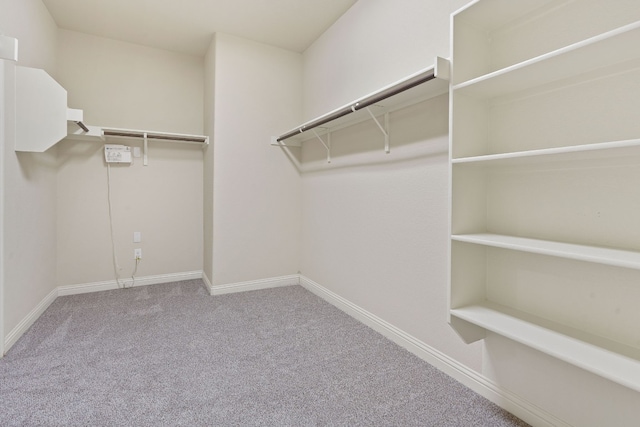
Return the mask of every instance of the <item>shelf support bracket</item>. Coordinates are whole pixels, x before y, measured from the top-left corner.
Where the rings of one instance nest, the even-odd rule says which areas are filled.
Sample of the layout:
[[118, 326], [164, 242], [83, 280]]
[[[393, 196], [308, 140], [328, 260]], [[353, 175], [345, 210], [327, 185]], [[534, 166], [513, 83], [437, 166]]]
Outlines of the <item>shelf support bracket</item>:
[[383, 134], [385, 138], [385, 153], [390, 154], [389, 133], [389, 114], [387, 111], [384, 115], [384, 126], [382, 126], [378, 119], [375, 116], [368, 106], [366, 110], [377, 125]]
[[148, 157], [147, 153], [148, 147], [148, 141], [147, 134], [148, 133], [144, 132], [143, 155], [143, 164], [144, 166], [148, 166]]
[[327, 163], [331, 163], [331, 140], [330, 133], [327, 133], [327, 140], [325, 144], [325, 142], [318, 134], [315, 130], [316, 129], [312, 129], [312, 131], [318, 140], [320, 141], [327, 151]]

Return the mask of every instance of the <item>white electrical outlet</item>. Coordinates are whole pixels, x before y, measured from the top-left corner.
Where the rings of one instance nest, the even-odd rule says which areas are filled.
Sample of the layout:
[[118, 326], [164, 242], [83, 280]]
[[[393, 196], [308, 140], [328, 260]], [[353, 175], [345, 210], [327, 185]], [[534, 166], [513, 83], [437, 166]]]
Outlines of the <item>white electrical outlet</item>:
[[140, 248], [136, 248], [138, 249], [134, 249], [134, 259], [142, 259], [142, 249]]
[[141, 241], [141, 232], [134, 232], [133, 235], [133, 242], [136, 243], [140, 243]]

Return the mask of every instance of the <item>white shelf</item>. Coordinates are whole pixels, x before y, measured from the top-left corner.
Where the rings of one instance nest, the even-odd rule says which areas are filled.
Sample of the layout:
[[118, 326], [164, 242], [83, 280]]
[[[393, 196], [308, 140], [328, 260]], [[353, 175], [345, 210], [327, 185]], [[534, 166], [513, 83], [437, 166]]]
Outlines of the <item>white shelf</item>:
[[15, 85], [16, 91], [15, 112], [15, 124], [16, 134], [15, 151], [28, 152], [44, 152], [50, 148], [66, 136], [67, 130], [67, 91], [42, 69], [16, 66]]
[[510, 0], [483, 0], [484, 3], [491, 3], [486, 7], [473, 7], [477, 2], [472, 2], [456, 12], [456, 18], [473, 24], [474, 27], [480, 29], [484, 32], [489, 33], [518, 18], [554, 2], [556, 0], [520, 0], [516, 1]]
[[[316, 137], [310, 129], [315, 129], [319, 136], [367, 120], [371, 120], [371, 115], [361, 106], [371, 100], [389, 93], [395, 93], [371, 105], [373, 114], [377, 116], [403, 108], [446, 93], [449, 89], [449, 61], [438, 57], [433, 65], [370, 94], [357, 99], [345, 105], [295, 127], [279, 136], [273, 138], [272, 145], [295, 145]], [[419, 81], [431, 75], [435, 76], [430, 80], [416, 84], [407, 89], [403, 89], [405, 85], [414, 81]], [[339, 114], [344, 114], [337, 118], [331, 118]], [[293, 136], [286, 136], [290, 134], [296, 134]], [[326, 121], [326, 123], [315, 125]]]
[[640, 139], [617, 141], [543, 149], [514, 152], [458, 158], [453, 158], [452, 163], [458, 165], [473, 165], [485, 167], [504, 166], [518, 166], [548, 162], [555, 162], [582, 161], [595, 160], [600, 161], [607, 158], [638, 158], [640, 154]]
[[618, 64], [640, 58], [640, 49], [629, 49], [629, 46], [640, 46], [640, 22], [636, 22], [605, 33], [553, 51], [514, 65], [456, 85], [451, 89], [462, 94], [485, 99], [501, 96], [593, 71], [603, 67]]
[[587, 333], [519, 311], [490, 302], [450, 310], [451, 315], [468, 322], [533, 348], [637, 391], [640, 391], [640, 350], [594, 335]]
[[210, 139], [206, 136], [200, 135], [174, 133], [154, 131], [138, 130], [102, 127], [98, 126], [87, 126], [88, 132], [81, 129], [75, 124], [69, 124], [67, 138], [77, 140], [103, 142], [108, 138], [144, 139], [146, 135], [147, 141], [164, 141], [189, 144], [202, 145], [208, 145]]
[[188, 134], [174, 133], [154, 131], [125, 129], [117, 128], [106, 128], [102, 128], [102, 135], [106, 138], [129, 138], [138, 139], [159, 140], [180, 143], [203, 145], [208, 145], [209, 141], [209, 136]]
[[601, 247], [581, 245], [511, 236], [487, 233], [452, 235], [452, 240], [462, 242], [519, 251], [558, 257], [633, 269], [640, 270], [640, 252], [630, 251]]

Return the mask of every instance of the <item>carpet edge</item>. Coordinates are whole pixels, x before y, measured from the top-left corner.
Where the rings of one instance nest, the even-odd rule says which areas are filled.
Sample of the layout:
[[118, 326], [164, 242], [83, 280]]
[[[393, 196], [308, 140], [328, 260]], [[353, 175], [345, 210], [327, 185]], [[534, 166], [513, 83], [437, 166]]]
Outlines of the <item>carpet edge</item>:
[[[191, 271], [187, 272], [173, 273], [149, 276], [137, 277], [135, 281], [135, 287], [175, 282], [188, 280], [203, 279], [203, 271]], [[114, 279], [108, 281], [94, 282], [90, 283], [67, 285], [58, 286], [58, 296], [64, 296], [118, 289], [118, 284]]]
[[[113, 280], [108, 281], [96, 282], [82, 284], [64, 285], [59, 286], [54, 289], [41, 300], [6, 336], [4, 340], [4, 353], [0, 356], [4, 356], [18, 340], [59, 296], [64, 296], [118, 289], [117, 281]], [[147, 276], [136, 278], [135, 287], [182, 281], [186, 280], [203, 279], [203, 271], [186, 272]]]
[[373, 329], [428, 363], [455, 379], [480, 395], [532, 425], [554, 427], [570, 427], [570, 425], [549, 413], [494, 383], [487, 378], [463, 365], [445, 354], [412, 336], [380, 318], [301, 274], [300, 277], [300, 285], [339, 309]]

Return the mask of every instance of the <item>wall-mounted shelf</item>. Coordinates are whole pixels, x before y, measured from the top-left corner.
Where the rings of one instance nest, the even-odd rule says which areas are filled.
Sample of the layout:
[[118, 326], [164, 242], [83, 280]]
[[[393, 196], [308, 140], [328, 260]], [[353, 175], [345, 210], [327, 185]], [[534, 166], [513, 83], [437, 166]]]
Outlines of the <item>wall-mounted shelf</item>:
[[451, 235], [452, 240], [462, 242], [532, 253], [577, 260], [640, 270], [640, 252], [601, 247], [574, 244], [513, 236], [488, 233], [479, 233], [463, 235]]
[[[437, 57], [433, 66], [422, 70], [366, 96], [360, 98], [330, 112], [304, 123], [277, 137], [272, 138], [271, 144], [278, 146], [300, 146], [302, 142], [312, 139], [316, 139], [325, 134], [367, 120], [374, 120], [377, 125], [385, 136], [385, 148], [388, 153], [388, 126], [380, 122], [377, 118], [395, 110], [406, 107], [448, 92], [449, 80], [449, 60]], [[323, 141], [329, 151], [331, 146]]]
[[82, 129], [70, 124], [68, 128], [67, 138], [72, 139], [90, 141], [104, 141], [108, 138], [121, 138], [149, 140], [164, 141], [187, 144], [203, 145], [204, 146], [209, 144], [209, 136], [188, 134], [163, 132], [157, 131], [137, 130], [86, 125], [87, 130]]
[[102, 135], [106, 138], [123, 138], [144, 139], [180, 143], [202, 145], [208, 145], [209, 141], [209, 136], [187, 134], [153, 131], [137, 130], [114, 128], [106, 128], [106, 127], [102, 129]]
[[202, 135], [185, 134], [154, 131], [138, 130], [115, 128], [92, 126], [85, 126], [87, 130], [81, 129], [75, 126], [69, 126], [67, 138], [79, 140], [103, 142], [110, 138], [138, 139], [143, 141], [143, 164], [148, 166], [148, 141], [162, 141], [183, 144], [192, 144], [204, 147], [209, 144], [209, 137]]
[[451, 315], [463, 320], [531, 347], [635, 390], [640, 392], [640, 350], [554, 322], [497, 304], [486, 301], [481, 303], [462, 307], [451, 310]]
[[508, 94], [593, 71], [606, 66], [610, 66], [640, 58], [640, 51], [630, 51], [624, 47], [640, 44], [640, 21], [627, 25], [539, 56], [456, 85], [452, 88], [459, 94], [467, 95], [484, 99], [496, 97]]
[[15, 151], [32, 152], [44, 152], [65, 137], [67, 133], [67, 91], [42, 69], [16, 66], [16, 134]]
[[599, 161], [610, 158], [615, 158], [623, 160], [636, 159], [640, 156], [640, 139], [605, 142], [543, 149], [519, 151], [497, 154], [455, 158], [451, 160], [453, 165], [488, 168], [496, 166], [503, 167], [516, 167], [546, 163], [551, 163], [555, 164], [580, 161]]
[[[64, 138], [87, 140], [103, 141], [107, 138], [131, 138], [144, 140], [145, 162], [146, 163], [147, 141], [165, 141], [206, 146], [209, 141], [208, 136], [164, 132], [88, 126], [83, 123], [83, 110], [67, 108], [67, 91], [48, 74], [44, 70], [13, 65], [15, 69], [15, 99], [16, 134], [15, 151], [36, 152], [44, 152]], [[0, 58], [9, 62], [16, 62], [18, 43], [16, 39], [0, 35]]]
[[640, 103], [640, 50], [640, 10], [635, 3], [622, 0], [567, 1], [563, 0], [477, 0], [453, 15], [450, 138], [451, 207], [449, 323], [467, 344], [493, 332], [640, 392], [640, 313], [637, 309], [640, 298], [640, 222], [636, 213], [640, 207], [636, 189], [640, 174], [640, 125], [636, 118]]

